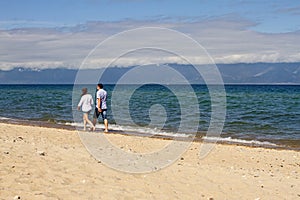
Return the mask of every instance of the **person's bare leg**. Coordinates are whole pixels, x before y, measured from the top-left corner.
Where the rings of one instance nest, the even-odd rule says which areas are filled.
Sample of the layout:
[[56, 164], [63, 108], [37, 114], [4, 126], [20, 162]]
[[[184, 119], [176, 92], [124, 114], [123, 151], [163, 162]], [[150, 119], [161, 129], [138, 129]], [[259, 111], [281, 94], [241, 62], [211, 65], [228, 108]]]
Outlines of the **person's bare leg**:
[[93, 118], [93, 125], [96, 126], [97, 120], [97, 118]]
[[105, 119], [104, 120], [105, 129], [104, 132], [108, 132], [108, 121], [109, 120]]
[[95, 131], [95, 127], [91, 121], [89, 120], [88, 115], [87, 113], [85, 116], [85, 118], [86, 122], [90, 125], [92, 130]]
[[86, 123], [87, 123], [85, 115], [87, 114], [85, 113], [84, 112], [83, 116], [84, 130], [85, 132], [86, 130]]

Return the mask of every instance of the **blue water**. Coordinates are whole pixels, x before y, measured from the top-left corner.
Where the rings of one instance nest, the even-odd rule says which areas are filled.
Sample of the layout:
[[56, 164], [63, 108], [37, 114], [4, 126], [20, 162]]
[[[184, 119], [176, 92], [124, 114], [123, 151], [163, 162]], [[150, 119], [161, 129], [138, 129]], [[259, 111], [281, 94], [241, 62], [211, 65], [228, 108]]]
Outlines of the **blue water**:
[[[226, 117], [222, 137], [227, 138], [229, 137], [244, 140], [249, 140], [266, 141], [279, 144], [292, 144], [300, 147], [300, 86], [274, 85], [230, 85], [225, 86], [226, 94]], [[114, 89], [114, 85], [106, 85], [105, 88], [108, 92], [108, 117], [112, 129], [122, 127], [122, 130], [133, 129], [141, 132], [153, 129], [155, 133], [158, 130], [172, 134], [178, 133], [180, 129], [180, 122], [184, 120], [185, 128], [184, 133], [188, 134], [192, 131], [185, 127], [191, 127], [198, 123], [197, 131], [199, 135], [203, 135], [208, 128], [211, 115], [211, 102], [207, 87], [203, 85], [193, 85], [193, 91], [196, 95], [200, 114], [191, 110], [185, 113], [180, 104], [188, 105], [193, 102], [191, 98], [192, 94], [183, 86], [172, 86], [176, 91], [180, 91], [181, 101], [172, 91], [166, 87], [158, 85], [145, 85], [136, 89], [131, 96], [129, 101], [121, 101], [113, 108], [119, 112], [113, 116], [110, 98]], [[18, 119], [22, 119], [55, 123], [71, 124], [82, 114], [76, 111], [76, 105], [80, 97], [80, 88], [74, 88], [73, 85], [0, 85], [0, 117], [9, 118], [13, 120]], [[116, 97], [122, 100], [123, 96], [131, 90], [133, 86], [122, 86], [122, 92], [117, 93]], [[88, 85], [89, 92], [94, 96], [95, 86]], [[75, 96], [72, 100], [72, 96], [73, 88]], [[166, 120], [161, 122], [161, 118]], [[189, 106], [185, 108], [189, 110]]]

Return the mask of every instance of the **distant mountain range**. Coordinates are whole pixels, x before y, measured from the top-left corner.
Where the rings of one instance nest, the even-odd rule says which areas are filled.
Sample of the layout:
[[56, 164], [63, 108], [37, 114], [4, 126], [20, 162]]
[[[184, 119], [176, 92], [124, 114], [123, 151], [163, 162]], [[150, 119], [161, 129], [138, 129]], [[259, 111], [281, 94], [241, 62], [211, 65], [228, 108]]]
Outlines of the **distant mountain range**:
[[[225, 84], [300, 84], [300, 63], [255, 63], [251, 64], [241, 63], [236, 64], [216, 64], [221, 74]], [[15, 68], [9, 71], [0, 70], [0, 84], [73, 84], [78, 70], [61, 68], [53, 69], [35, 70], [18, 67], [20, 68]], [[204, 84], [203, 80], [196, 72], [193, 66], [189, 65], [167, 64], [181, 73], [190, 83], [197, 84]], [[104, 75], [101, 79], [101, 82], [108, 84], [109, 83], [116, 83], [122, 75], [134, 67], [113, 67], [105, 70]], [[88, 73], [96, 72], [98, 70], [84, 70]]]

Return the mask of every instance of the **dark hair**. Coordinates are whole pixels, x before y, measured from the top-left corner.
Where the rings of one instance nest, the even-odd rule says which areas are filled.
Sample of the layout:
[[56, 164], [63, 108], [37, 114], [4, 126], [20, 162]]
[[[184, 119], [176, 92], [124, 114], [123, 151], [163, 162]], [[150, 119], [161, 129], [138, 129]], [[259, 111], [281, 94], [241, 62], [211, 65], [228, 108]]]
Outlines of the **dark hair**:
[[80, 96], [84, 96], [83, 95], [87, 94], [87, 90], [88, 92], [87, 88], [82, 88], [82, 95]]
[[99, 84], [96, 85], [101, 89], [103, 88], [103, 84], [99, 83]]

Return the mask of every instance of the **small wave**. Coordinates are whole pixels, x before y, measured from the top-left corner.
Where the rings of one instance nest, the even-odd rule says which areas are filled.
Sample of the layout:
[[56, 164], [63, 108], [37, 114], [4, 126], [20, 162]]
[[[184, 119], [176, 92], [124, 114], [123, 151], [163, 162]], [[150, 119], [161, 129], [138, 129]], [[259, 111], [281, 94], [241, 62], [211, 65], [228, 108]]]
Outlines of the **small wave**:
[[[81, 124], [73, 122], [66, 122], [64, 123], [58, 122], [58, 124], [70, 126], [77, 126], [81, 127]], [[82, 126], [83, 128], [83, 124], [82, 122]]]
[[[149, 135], [156, 135], [168, 137], [187, 138], [193, 135], [190, 134], [184, 133], [182, 133], [168, 132], [153, 128], [143, 127], [128, 126], [114, 125], [110, 125], [111, 130], [128, 132]], [[239, 144], [249, 145], [266, 146], [278, 146], [275, 144], [267, 141], [249, 140], [238, 139], [229, 137], [223, 137], [225, 138], [219, 137], [210, 137], [204, 136], [200, 139], [202, 139], [207, 142], [219, 142]], [[65, 125], [68, 125], [76, 127], [83, 127], [83, 123], [66, 122]], [[104, 129], [104, 125], [102, 124], [97, 124], [95, 128]]]
[[228, 122], [229, 125], [245, 125], [250, 124], [248, 122], [244, 121], [231, 121], [233, 122]]
[[246, 144], [265, 146], [278, 146], [275, 144], [270, 142], [264, 141], [251, 140], [247, 140], [237, 139], [229, 137], [224, 138], [212, 137], [208, 137], [204, 136], [202, 139], [206, 140], [204, 141], [213, 142], [224, 142], [233, 143], [242, 144]]
[[[113, 132], [113, 130], [118, 131], [130, 132], [142, 134], [151, 135], [157, 135], [171, 137], [182, 137], [186, 138], [191, 136], [191, 134], [181, 133], [168, 132], [155, 128], [142, 127], [130, 126], [126, 126], [116, 125], [112, 124], [111, 126], [110, 124], [110, 128]], [[83, 123], [67, 122], [63, 124], [65, 125], [77, 127], [83, 127]], [[97, 123], [96, 128], [104, 129], [104, 125], [102, 124], [98, 124]]]
[[3, 117], [0, 116], [0, 120], [13, 120], [11, 118]]

